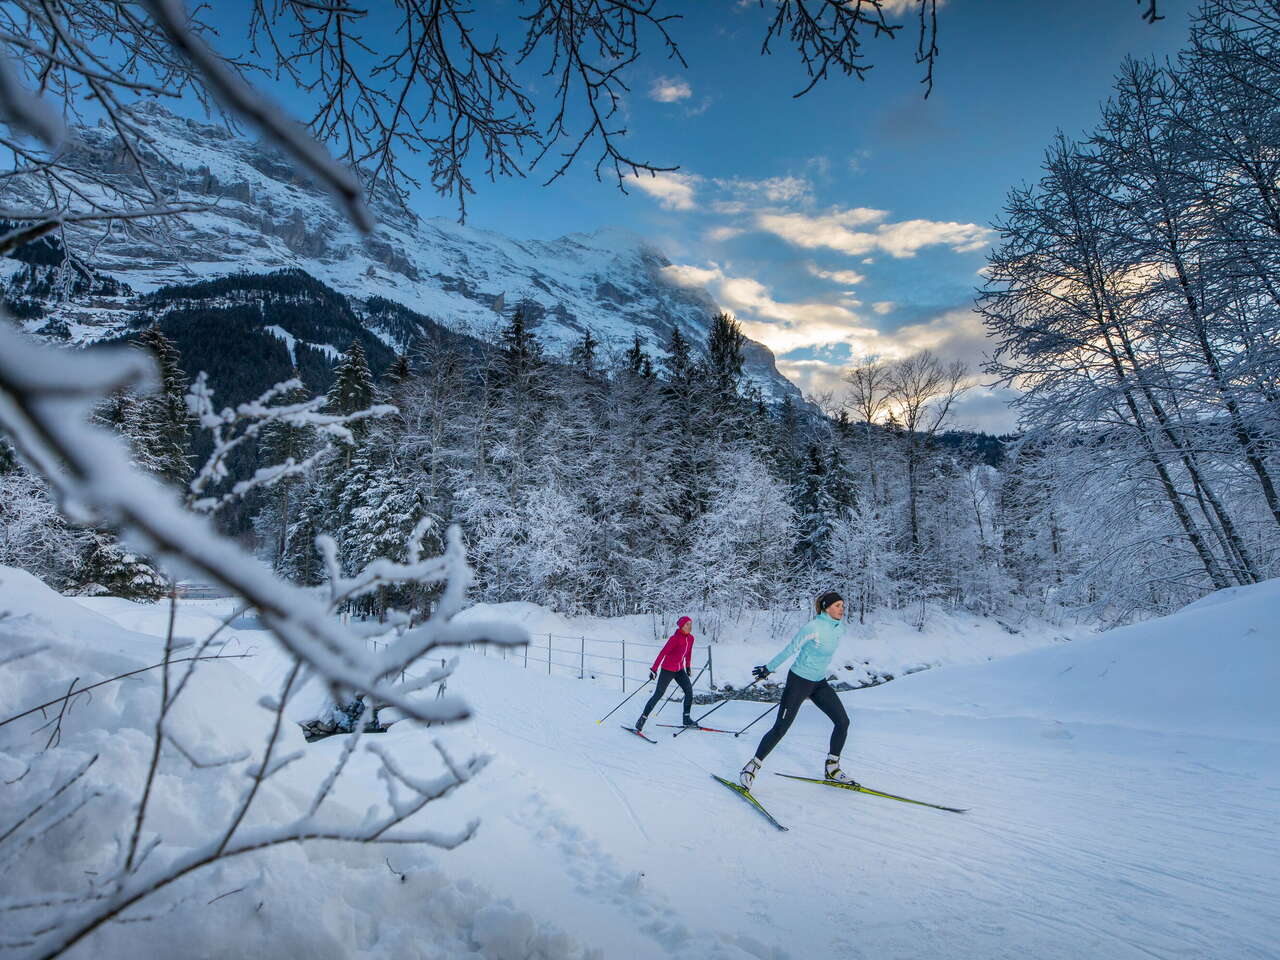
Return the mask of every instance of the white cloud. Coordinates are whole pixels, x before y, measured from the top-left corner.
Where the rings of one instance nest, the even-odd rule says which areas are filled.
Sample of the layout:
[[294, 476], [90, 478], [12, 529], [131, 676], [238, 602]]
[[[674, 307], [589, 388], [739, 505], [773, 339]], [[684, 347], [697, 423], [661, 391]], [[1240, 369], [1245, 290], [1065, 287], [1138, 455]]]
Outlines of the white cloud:
[[808, 264], [807, 269], [813, 276], [845, 285], [856, 285], [866, 281], [866, 276], [853, 270], [823, 270], [815, 264]]
[[[896, 17], [908, 12], [915, 12], [919, 7], [920, 0], [880, 0], [879, 6], [888, 17]], [[947, 0], [938, 0], [937, 6], [942, 7]]]
[[879, 301], [872, 304], [872, 310], [878, 315], [885, 315], [893, 311], [896, 304], [891, 301]]
[[705, 236], [709, 241], [718, 242], [723, 242], [738, 236], [745, 232], [743, 229], [727, 226], [720, 226], [707, 231]]
[[671, 172], [661, 172], [652, 175], [645, 173], [636, 173], [629, 177], [628, 182], [658, 200], [661, 206], [665, 209], [686, 211], [696, 209], [694, 197], [695, 187], [702, 179], [696, 175]]
[[654, 100], [665, 103], [671, 103], [689, 99], [692, 95], [692, 90], [689, 84], [680, 78], [664, 77], [659, 77], [651, 85], [649, 95]]
[[[983, 248], [994, 235], [992, 231], [979, 225], [917, 219], [888, 223], [882, 222], [888, 215], [887, 211], [864, 208], [836, 209], [824, 214], [758, 212], [754, 220], [758, 228], [805, 249], [830, 249], [853, 256], [861, 256], [878, 250], [897, 258], [911, 257], [926, 246], [946, 245], [956, 252], [969, 252]], [[874, 231], [854, 229], [874, 225]]]
[[717, 179], [713, 181], [718, 187], [741, 197], [778, 204], [792, 204], [805, 202], [812, 198], [812, 185], [807, 179], [791, 176], [781, 176], [755, 180], [739, 178]]

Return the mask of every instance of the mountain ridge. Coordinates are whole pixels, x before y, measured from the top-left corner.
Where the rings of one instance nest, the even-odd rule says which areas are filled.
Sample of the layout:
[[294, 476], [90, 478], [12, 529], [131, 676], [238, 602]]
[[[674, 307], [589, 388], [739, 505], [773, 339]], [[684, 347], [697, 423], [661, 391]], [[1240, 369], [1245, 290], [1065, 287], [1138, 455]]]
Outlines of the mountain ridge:
[[[93, 240], [92, 268], [118, 277], [142, 295], [163, 287], [235, 273], [263, 273], [294, 267], [358, 302], [376, 297], [397, 303], [459, 332], [481, 332], [501, 322], [501, 314], [520, 306], [537, 335], [552, 352], [563, 353], [587, 330], [607, 347], [626, 348], [637, 335], [650, 353], [659, 354], [674, 328], [701, 346], [718, 307], [705, 290], [677, 286], [662, 274], [670, 261], [652, 241], [615, 226], [552, 240], [525, 240], [439, 218], [422, 218], [382, 197], [370, 198], [380, 223], [371, 236], [361, 237], [334, 209], [328, 195], [305, 181], [274, 151], [213, 124], [180, 117], [159, 104], [143, 103], [131, 109], [131, 120], [155, 146], [154, 183], [174, 201], [209, 204], [209, 210], [173, 219], [159, 235], [149, 235], [128, 222]], [[69, 165], [91, 168], [97, 177], [136, 190], [142, 182], [113, 141], [114, 132], [104, 127], [79, 127], [74, 133]], [[769, 401], [800, 400], [800, 391], [777, 370], [773, 354], [763, 345], [749, 340], [744, 353], [746, 379]], [[40, 202], [37, 184], [14, 181], [0, 190], [0, 200], [30, 206]], [[113, 330], [94, 338], [85, 314], [76, 341], [109, 338]], [[85, 182], [86, 192], [102, 190]]]

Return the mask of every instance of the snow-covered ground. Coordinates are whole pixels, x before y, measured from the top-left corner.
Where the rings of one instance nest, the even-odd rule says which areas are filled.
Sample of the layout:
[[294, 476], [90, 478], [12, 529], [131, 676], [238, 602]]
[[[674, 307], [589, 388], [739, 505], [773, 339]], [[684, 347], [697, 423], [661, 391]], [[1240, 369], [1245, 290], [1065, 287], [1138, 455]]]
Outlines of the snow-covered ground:
[[[639, 696], [603, 725], [595, 722], [621, 698], [616, 685], [530, 671], [502, 659], [467, 653], [449, 688], [476, 707], [473, 721], [440, 731], [395, 727], [377, 740], [415, 772], [435, 771], [434, 733], [458, 754], [492, 751], [495, 760], [476, 782], [427, 810], [431, 826], [444, 829], [480, 815], [480, 834], [453, 853], [287, 848], [196, 882], [201, 896], [150, 923], [108, 927], [81, 951], [105, 957], [162, 955], [182, 938], [192, 956], [251, 956], [267, 936], [278, 955], [391, 957], [1004, 958], [1274, 958], [1280, 936], [1280, 841], [1280, 709], [1273, 694], [1280, 676], [1275, 627], [1280, 581], [1214, 595], [1169, 618], [1063, 643], [1043, 624], [1014, 635], [988, 623], [958, 640], [959, 619], [918, 634], [883, 624], [848, 639], [841, 658], [943, 663], [935, 669], [843, 695], [854, 722], [844, 766], [868, 786], [970, 809], [957, 815], [773, 777], [772, 772], [818, 775], [830, 725], [809, 706], [767, 764], [755, 792], [790, 831], [781, 834], [709, 775], [732, 775], [753, 750], [763, 723], [743, 738], [695, 732], [650, 745], [617, 729], [636, 717]], [[62, 635], [56, 655], [1, 667], [0, 704], [5, 710], [62, 693], [72, 676], [106, 668], [105, 657], [142, 658], [158, 650], [166, 610], [107, 599], [72, 602], [11, 571], [0, 571], [0, 643]], [[235, 624], [233, 650], [255, 650], [255, 658], [207, 668], [187, 735], [218, 752], [258, 733], [256, 698], [276, 684], [283, 664], [252, 618]], [[148, 746], [140, 700], [152, 681], [133, 681], [72, 712], [62, 750], [112, 749], [113, 776], [125, 786]], [[270, 798], [283, 811], [328, 770], [343, 743], [333, 738], [310, 745]], [[771, 633], [724, 630], [715, 651], [718, 681], [778, 648]], [[165, 807], [175, 838], [224, 798], [175, 780]], [[371, 758], [359, 759], [337, 799], [361, 811], [385, 796]], [[13, 723], [0, 731], [5, 773], [44, 742]], [[193, 636], [215, 624], [226, 601], [192, 601], [179, 618], [178, 633]], [[107, 836], [62, 840], [55, 853], [74, 861], [110, 844]], [[757, 703], [730, 703], [714, 715], [723, 727], [741, 726], [764, 708]], [[654, 630], [638, 622], [611, 626], [651, 641]], [[576, 621], [545, 626], [549, 632], [608, 628]], [[526, 608], [522, 617], [534, 631], [552, 615]], [[247, 883], [249, 891], [206, 902]]]

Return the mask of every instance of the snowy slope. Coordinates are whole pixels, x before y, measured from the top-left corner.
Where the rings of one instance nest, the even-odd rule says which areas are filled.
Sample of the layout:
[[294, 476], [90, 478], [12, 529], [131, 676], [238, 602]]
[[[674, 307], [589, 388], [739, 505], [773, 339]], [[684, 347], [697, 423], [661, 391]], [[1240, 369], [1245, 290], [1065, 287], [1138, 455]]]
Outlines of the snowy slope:
[[[494, 960], [595, 960], [566, 934], [444, 867], [448, 859], [426, 849], [365, 847], [312, 844], [282, 846], [215, 865], [173, 885], [126, 915], [132, 922], [108, 923], [65, 956], [117, 960], [167, 957], [240, 958], [266, 955], [331, 960], [360, 956], [416, 960], [449, 960], [466, 955]], [[48, 913], [13, 904], [46, 901], [54, 890], [78, 890], [111, 868], [127, 834], [150, 756], [159, 681], [157, 671], [99, 688], [76, 700], [64, 719], [56, 749], [44, 750], [56, 709], [0, 727], [0, 779], [4, 790], [0, 821], [6, 869], [0, 873], [0, 956], [24, 956], [22, 934]], [[22, 571], [0, 567], [0, 719], [65, 693], [73, 676], [81, 686], [158, 661], [162, 637], [135, 633], [53, 592]], [[275, 686], [240, 669], [250, 663], [272, 673], [276, 668], [266, 659], [206, 664], [197, 672], [168, 722], [167, 733], [202, 762], [211, 762], [264, 742], [270, 717], [256, 701]], [[166, 842], [151, 858], [182, 855], [217, 834], [248, 782], [237, 765], [194, 770], [170, 750], [150, 797], [148, 823]], [[295, 782], [274, 779], [262, 787], [256, 818], [275, 822], [298, 815], [306, 801]], [[73, 789], [50, 801], [51, 789], [96, 755], [97, 760]], [[209, 617], [198, 612], [182, 618], [178, 632], [195, 635], [209, 626]], [[285, 729], [280, 747], [286, 752], [305, 749], [298, 729]], [[129, 620], [128, 605], [117, 601], [112, 611]], [[456, 826], [446, 812], [433, 825]], [[44, 796], [45, 806], [16, 824]], [[359, 812], [348, 810], [348, 822], [359, 822]]]
[[[139, 234], [125, 223], [94, 247], [94, 267], [120, 277], [140, 292], [212, 275], [298, 267], [344, 294], [361, 300], [376, 295], [402, 304], [456, 330], [482, 331], [496, 323], [495, 306], [509, 311], [520, 304], [535, 323], [538, 334], [553, 350], [564, 350], [588, 328], [605, 345], [627, 348], [637, 333], [651, 353], [658, 353], [674, 326], [701, 345], [716, 307], [706, 292], [673, 284], [661, 272], [671, 261], [644, 238], [615, 228], [565, 236], [551, 242], [525, 241], [439, 219], [422, 220], [378, 197], [372, 205], [380, 223], [372, 238], [362, 239], [341, 217], [326, 194], [311, 187], [271, 150], [212, 125], [177, 117], [158, 104], [145, 103], [134, 109], [133, 120], [154, 141], [158, 154], [167, 160], [158, 184], [176, 199], [213, 205], [207, 212], [187, 216], [162, 237]], [[129, 164], [114, 151], [108, 129], [78, 128], [75, 157], [108, 177], [129, 178]], [[746, 373], [773, 400], [800, 392], [776, 371], [773, 356], [763, 345], [748, 343]], [[39, 184], [9, 183], [0, 189], [0, 200], [22, 206], [40, 203]]]
[[[944, 958], [948, 960], [1273, 958], [1280, 925], [1274, 903], [1280, 884], [1280, 750], [1273, 736], [1280, 705], [1255, 695], [1278, 680], [1273, 655], [1276, 582], [1214, 596], [1160, 621], [974, 665], [948, 666], [843, 696], [854, 722], [844, 765], [869, 786], [971, 809], [961, 816], [776, 778], [773, 772], [817, 773], [830, 725], [809, 706], [767, 763], [756, 793], [791, 830], [780, 834], [709, 776], [733, 773], [754, 749], [759, 726], [744, 738], [697, 732], [647, 745], [613, 725], [634, 720], [639, 697], [603, 725], [595, 722], [621, 698], [612, 686], [525, 670], [503, 660], [467, 654], [451, 687], [477, 708], [471, 723], [439, 733], [459, 754], [480, 748], [496, 755], [481, 781], [432, 810], [433, 823], [449, 824], [479, 813], [483, 826], [474, 841], [434, 860], [448, 889], [470, 893], [454, 914], [470, 913], [466, 924], [440, 912], [441, 893], [415, 918], [401, 912], [393, 876], [356, 873], [350, 909], [359, 916], [369, 889], [394, 898], [380, 924], [402, 933], [400, 941], [369, 940], [362, 956], [392, 956], [408, 939], [400, 925], [417, 923], [415, 949], [487, 935], [474, 903], [503, 901], [504, 951], [485, 949], [482, 956], [572, 956], [586, 948], [608, 958]], [[432, 771], [427, 732], [396, 726], [381, 739], [412, 771]], [[342, 746], [337, 738], [312, 745], [290, 774], [299, 795], [325, 771]], [[155, 630], [159, 609], [93, 599], [88, 605], [135, 629]], [[356, 810], [383, 796], [366, 757], [341, 795]], [[268, 689], [280, 666], [246, 623], [240, 641], [262, 652], [242, 669]], [[761, 713], [760, 703], [730, 703], [714, 715], [719, 724], [734, 729]], [[563, 929], [562, 952], [536, 953], [533, 930]], [[1177, 709], [1142, 692], [1184, 676]], [[220, 608], [193, 604], [191, 626]]]
[[985, 665], [961, 667], [912, 676], [866, 693], [866, 703], [879, 708], [904, 707], [925, 703], [937, 711], [980, 717], [1017, 716], [1064, 722], [1111, 724], [1174, 733], [1280, 741], [1280, 629], [1280, 578], [1216, 592], [1171, 616], [1124, 627], [1071, 643], [1033, 651]]

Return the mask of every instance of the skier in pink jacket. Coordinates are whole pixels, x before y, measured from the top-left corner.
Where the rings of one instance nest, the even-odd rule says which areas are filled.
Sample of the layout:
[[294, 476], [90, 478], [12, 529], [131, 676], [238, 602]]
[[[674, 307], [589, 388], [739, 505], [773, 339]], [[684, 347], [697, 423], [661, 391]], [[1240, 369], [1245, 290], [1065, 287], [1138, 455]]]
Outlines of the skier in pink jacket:
[[650, 680], [657, 678], [657, 685], [653, 694], [646, 704], [635, 726], [635, 732], [641, 732], [650, 712], [662, 697], [673, 678], [683, 691], [683, 725], [696, 726], [690, 715], [693, 701], [693, 694], [690, 676], [693, 644], [692, 619], [684, 615], [678, 621], [676, 630], [666, 642], [651, 667]]

